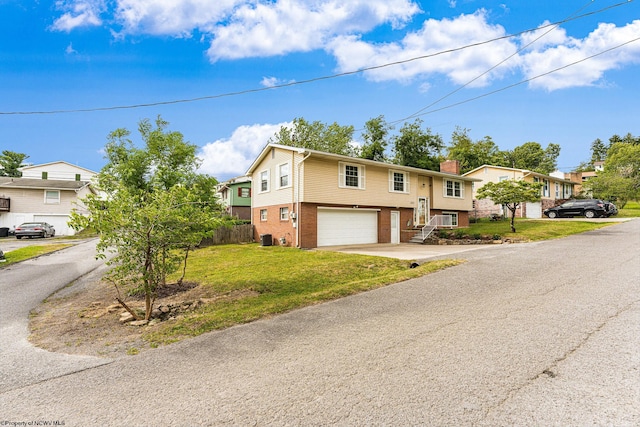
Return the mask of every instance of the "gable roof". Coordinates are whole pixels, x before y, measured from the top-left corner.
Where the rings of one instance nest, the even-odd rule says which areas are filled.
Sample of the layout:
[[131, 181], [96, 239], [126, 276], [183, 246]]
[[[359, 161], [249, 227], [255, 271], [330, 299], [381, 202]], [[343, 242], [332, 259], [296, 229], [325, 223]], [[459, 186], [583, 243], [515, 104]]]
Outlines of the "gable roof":
[[54, 180], [47, 180], [31, 178], [0, 177], [0, 188], [10, 188], [33, 189], [62, 190], [77, 191], [85, 187], [91, 185], [89, 181]]
[[497, 166], [485, 164], [461, 175], [467, 176], [479, 171], [485, 168], [489, 168], [503, 170], [506, 172], [517, 172], [522, 173], [523, 177], [530, 176], [539, 177], [570, 184], [576, 184], [576, 182], [569, 180], [548, 175], [537, 172], [524, 169], [505, 167], [501, 166]]
[[266, 145], [260, 154], [247, 170], [246, 175], [251, 175], [268, 154], [272, 148], [276, 148], [293, 152], [296, 152], [305, 156], [305, 159], [311, 157], [336, 161], [340, 161], [380, 167], [397, 170], [418, 173], [438, 177], [454, 178], [460, 180], [470, 182], [480, 182], [481, 180], [477, 178], [466, 177], [449, 173], [439, 172], [431, 170], [399, 165], [360, 158], [319, 151], [315, 150], [271, 143]]
[[77, 165], [75, 165], [65, 161], [55, 161], [46, 163], [25, 166], [18, 168], [21, 172], [22, 171], [33, 169], [37, 169], [54, 165], [60, 165], [60, 164], [85, 171], [91, 174], [97, 174], [97, 172], [91, 170]]

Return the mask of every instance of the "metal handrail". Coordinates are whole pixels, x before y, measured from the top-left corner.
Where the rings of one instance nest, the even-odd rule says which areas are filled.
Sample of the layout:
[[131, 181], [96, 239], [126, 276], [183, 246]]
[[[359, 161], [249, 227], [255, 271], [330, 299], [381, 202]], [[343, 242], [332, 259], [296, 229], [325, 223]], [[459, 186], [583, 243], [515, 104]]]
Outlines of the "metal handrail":
[[429, 219], [428, 223], [422, 228], [421, 233], [422, 241], [426, 240], [429, 236], [435, 229], [440, 228], [446, 227], [453, 228], [452, 219], [452, 215], [435, 215]]

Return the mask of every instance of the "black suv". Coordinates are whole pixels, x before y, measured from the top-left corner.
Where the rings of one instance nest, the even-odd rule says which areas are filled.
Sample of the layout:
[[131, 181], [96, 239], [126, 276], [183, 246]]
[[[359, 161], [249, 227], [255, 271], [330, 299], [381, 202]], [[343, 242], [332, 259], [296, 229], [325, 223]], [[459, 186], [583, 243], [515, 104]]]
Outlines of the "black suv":
[[609, 216], [609, 204], [599, 199], [577, 199], [573, 200], [570, 200], [558, 206], [548, 209], [543, 212], [548, 218], [564, 217], [583, 216], [587, 218], [594, 218], [598, 217]]

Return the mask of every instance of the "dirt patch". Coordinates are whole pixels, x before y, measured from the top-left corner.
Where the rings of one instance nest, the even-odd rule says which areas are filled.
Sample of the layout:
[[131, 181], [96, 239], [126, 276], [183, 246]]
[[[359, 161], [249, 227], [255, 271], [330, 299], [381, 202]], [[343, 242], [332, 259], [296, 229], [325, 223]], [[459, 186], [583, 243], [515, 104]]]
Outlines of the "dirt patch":
[[[162, 325], [149, 325], [142, 327], [131, 326], [120, 322], [120, 315], [125, 311], [115, 299], [116, 293], [114, 286], [102, 280], [75, 285], [53, 295], [32, 312], [30, 322], [31, 335], [29, 339], [35, 345], [50, 351], [57, 352], [114, 358], [137, 353], [151, 348], [149, 343], [142, 339], [142, 334]], [[169, 286], [162, 288], [154, 306], [165, 305], [180, 305], [187, 301], [208, 302], [203, 287], [191, 282], [187, 282], [181, 286]], [[144, 310], [144, 301], [139, 298], [131, 297], [125, 302], [133, 308]]]

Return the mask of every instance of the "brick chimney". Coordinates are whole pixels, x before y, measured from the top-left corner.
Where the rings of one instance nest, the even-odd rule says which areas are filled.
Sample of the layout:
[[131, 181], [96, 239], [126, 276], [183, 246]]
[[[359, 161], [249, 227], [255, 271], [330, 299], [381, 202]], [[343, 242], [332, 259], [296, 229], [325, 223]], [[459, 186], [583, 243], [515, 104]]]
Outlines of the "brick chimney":
[[453, 174], [458, 175], [460, 174], [460, 162], [457, 160], [446, 160], [440, 163], [440, 172]]

